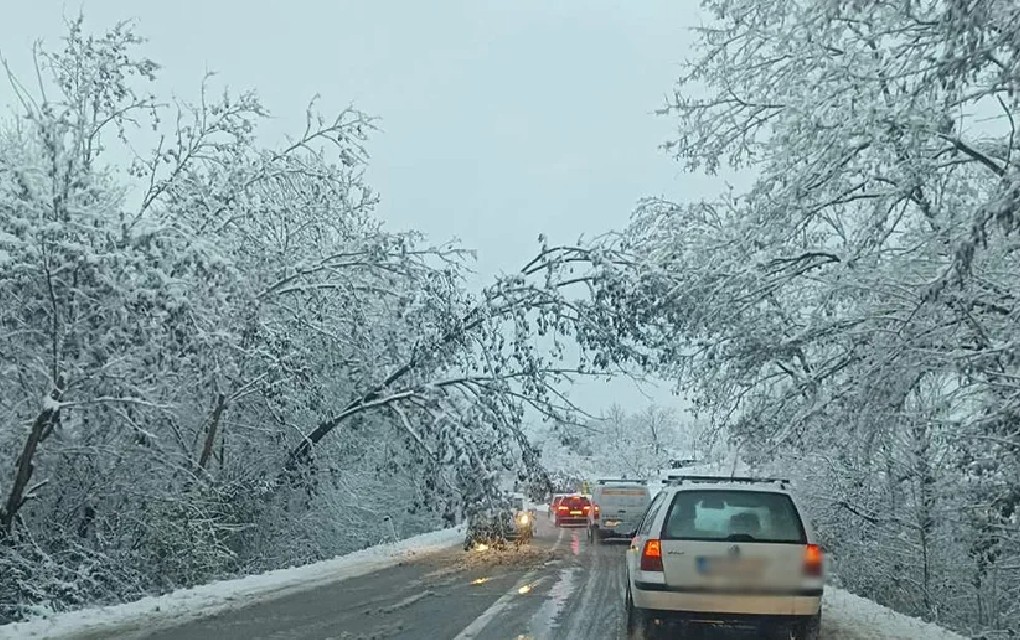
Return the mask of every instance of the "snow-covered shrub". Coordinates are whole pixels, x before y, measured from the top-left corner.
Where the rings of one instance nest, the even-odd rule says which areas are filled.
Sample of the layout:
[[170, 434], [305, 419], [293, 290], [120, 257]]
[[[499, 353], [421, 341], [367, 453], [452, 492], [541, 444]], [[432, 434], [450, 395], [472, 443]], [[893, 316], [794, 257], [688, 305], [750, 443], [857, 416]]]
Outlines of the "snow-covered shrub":
[[140, 514], [143, 530], [139, 541], [144, 560], [152, 574], [168, 588], [179, 586], [191, 586], [231, 574], [236, 569], [236, 554], [231, 548], [230, 541], [247, 525], [233, 521], [221, 496], [209, 491], [191, 490], [177, 496], [151, 500]]
[[54, 532], [39, 543], [27, 541], [16, 544], [0, 545], [0, 624], [16, 620], [33, 613], [62, 610], [88, 604], [117, 602], [125, 598], [138, 597], [146, 593], [149, 579], [142, 571], [119, 558], [111, 557], [80, 541], [70, 532]]

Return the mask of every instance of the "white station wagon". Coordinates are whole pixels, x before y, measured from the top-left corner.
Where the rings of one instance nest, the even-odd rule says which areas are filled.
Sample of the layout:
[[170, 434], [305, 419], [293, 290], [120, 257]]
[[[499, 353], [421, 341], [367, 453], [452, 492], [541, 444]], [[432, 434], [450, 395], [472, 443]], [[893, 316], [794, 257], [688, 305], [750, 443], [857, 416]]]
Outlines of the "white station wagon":
[[757, 628], [759, 638], [774, 637], [786, 640], [818, 640], [824, 580], [822, 552], [809, 525], [789, 492], [789, 481], [767, 478], [736, 478], [701, 476], [670, 476], [669, 483], [652, 501], [631, 543], [626, 560], [627, 576], [626, 599], [628, 632], [631, 638], [650, 637], [670, 627], [709, 624]]

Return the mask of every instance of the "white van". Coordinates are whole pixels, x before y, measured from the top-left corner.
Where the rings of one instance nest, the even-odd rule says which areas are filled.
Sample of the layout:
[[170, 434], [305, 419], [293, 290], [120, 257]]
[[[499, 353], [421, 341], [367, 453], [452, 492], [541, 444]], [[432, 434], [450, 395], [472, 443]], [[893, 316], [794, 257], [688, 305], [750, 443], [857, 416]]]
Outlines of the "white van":
[[588, 515], [588, 527], [589, 541], [597, 544], [608, 538], [631, 538], [651, 501], [651, 495], [646, 480], [608, 479], [599, 479], [593, 484], [591, 496], [592, 506]]

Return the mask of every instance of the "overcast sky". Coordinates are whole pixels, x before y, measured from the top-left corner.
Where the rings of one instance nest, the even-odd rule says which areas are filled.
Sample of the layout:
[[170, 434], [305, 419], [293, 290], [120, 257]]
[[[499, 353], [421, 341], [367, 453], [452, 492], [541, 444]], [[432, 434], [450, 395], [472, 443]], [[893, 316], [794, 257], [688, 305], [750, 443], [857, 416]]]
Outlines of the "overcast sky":
[[[624, 226], [637, 199], [650, 194], [690, 199], [712, 194], [718, 183], [685, 174], [656, 147], [673, 133], [674, 121], [651, 113], [662, 104], [694, 39], [688, 29], [699, 21], [695, 0], [291, 0], [83, 0], [33, 0], [5, 8], [0, 27], [0, 50], [19, 74], [27, 73], [31, 43], [37, 38], [57, 46], [65, 19], [84, 9], [88, 28], [98, 31], [119, 20], [135, 19], [140, 33], [150, 39], [144, 51], [162, 65], [160, 89], [192, 100], [207, 69], [233, 89], [255, 88], [276, 118], [263, 132], [269, 143], [302, 125], [307, 99], [319, 92], [323, 110], [338, 110], [350, 103], [380, 119], [381, 132], [368, 145], [372, 158], [368, 179], [382, 197], [380, 215], [395, 227], [420, 229], [439, 241], [455, 236], [478, 251], [479, 279], [517, 268], [535, 251], [540, 231], [563, 243]], [[614, 402], [645, 403], [632, 383], [589, 383], [575, 392], [576, 400], [595, 412]], [[651, 391], [656, 400], [683, 403], [661, 389]], [[5, 85], [0, 90], [3, 104], [12, 100]]]

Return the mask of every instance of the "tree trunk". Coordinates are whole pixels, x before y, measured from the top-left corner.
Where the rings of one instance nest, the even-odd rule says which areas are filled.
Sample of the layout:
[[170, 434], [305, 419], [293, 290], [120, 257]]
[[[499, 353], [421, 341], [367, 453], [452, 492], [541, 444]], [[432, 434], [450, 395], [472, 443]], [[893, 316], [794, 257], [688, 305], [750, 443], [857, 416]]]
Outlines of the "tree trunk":
[[926, 615], [931, 616], [934, 608], [931, 590], [932, 536], [934, 532], [934, 521], [933, 512], [935, 499], [934, 492], [934, 480], [929, 460], [930, 454], [930, 433], [926, 424], [920, 423], [913, 426], [913, 442], [914, 470], [917, 480], [917, 521], [922, 564], [922, 599]]
[[57, 380], [57, 386], [50, 392], [50, 400], [34, 420], [22, 452], [16, 462], [15, 480], [3, 509], [0, 509], [0, 540], [12, 536], [17, 515], [26, 500], [25, 493], [34, 471], [33, 459], [39, 445], [51, 432], [59, 414], [59, 403], [62, 397], [64, 382], [62, 377]]
[[223, 393], [219, 393], [217, 399], [206, 435], [203, 447], [199, 458], [198, 465], [202, 470], [207, 470], [208, 464], [212, 456], [219, 423], [226, 404], [226, 397]]

